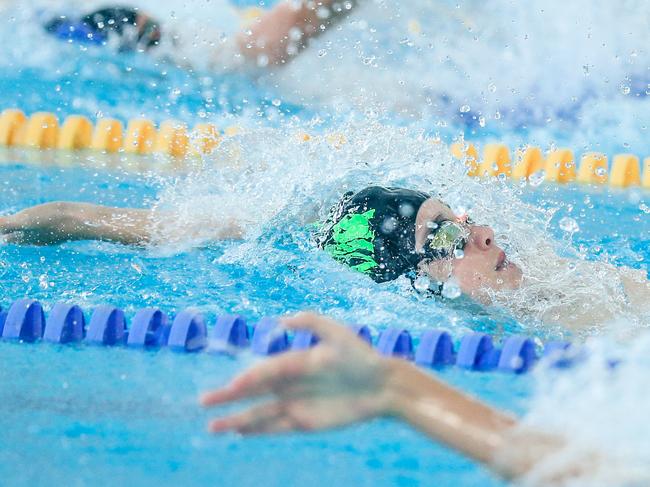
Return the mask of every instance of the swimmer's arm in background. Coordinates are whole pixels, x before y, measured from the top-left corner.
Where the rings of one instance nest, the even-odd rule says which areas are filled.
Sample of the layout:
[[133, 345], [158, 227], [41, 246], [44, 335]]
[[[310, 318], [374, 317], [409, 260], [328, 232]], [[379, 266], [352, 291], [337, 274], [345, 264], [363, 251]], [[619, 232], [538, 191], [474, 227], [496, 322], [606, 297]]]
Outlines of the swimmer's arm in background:
[[[0, 232], [7, 242], [24, 244], [47, 245], [73, 240], [103, 240], [132, 245], [145, 245], [152, 242], [158, 228], [171, 227], [175, 224], [173, 213], [156, 212], [150, 209], [118, 208], [85, 203], [65, 202], [52, 202], [28, 208], [11, 215], [0, 217]], [[230, 222], [212, 230], [211, 240], [232, 239], [242, 238], [243, 230], [236, 222]], [[164, 234], [173, 234], [167, 229]], [[193, 237], [185, 232], [185, 237]]]
[[[200, 400], [205, 407], [265, 396], [268, 400], [241, 412], [230, 413], [211, 422], [208, 428], [215, 433], [234, 431], [247, 435], [331, 429], [382, 416], [403, 420], [435, 441], [443, 443], [479, 462], [506, 478], [519, 478], [562, 448], [564, 440], [558, 437], [522, 428], [514, 418], [462, 393], [403, 360], [381, 357], [346, 328], [329, 319], [309, 313], [302, 313], [283, 321], [287, 328], [309, 330], [322, 339], [317, 346], [307, 351], [289, 352], [257, 364], [220, 389], [204, 394]], [[543, 479], [543, 485], [552, 485], [567, 477], [581, 474], [587, 467], [583, 465], [574, 465]]]
[[349, 14], [357, 4], [357, 0], [323, 0], [309, 1], [303, 0], [298, 2], [292, 1], [283, 1], [267, 12], [243, 33], [238, 36], [237, 41], [240, 52], [251, 61], [258, 64], [261, 57], [265, 57], [269, 66], [282, 65], [288, 62], [297, 54], [308, 46], [309, 40], [322, 34]]

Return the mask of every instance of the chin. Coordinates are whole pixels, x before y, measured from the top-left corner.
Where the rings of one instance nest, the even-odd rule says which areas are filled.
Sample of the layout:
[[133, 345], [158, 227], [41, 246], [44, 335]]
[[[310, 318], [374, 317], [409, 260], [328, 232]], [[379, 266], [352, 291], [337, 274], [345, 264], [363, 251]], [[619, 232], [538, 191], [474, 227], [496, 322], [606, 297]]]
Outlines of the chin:
[[516, 289], [520, 288], [522, 283], [523, 277], [523, 273], [521, 269], [516, 264], [511, 264], [507, 271], [507, 275], [505, 281], [505, 287], [512, 289]]

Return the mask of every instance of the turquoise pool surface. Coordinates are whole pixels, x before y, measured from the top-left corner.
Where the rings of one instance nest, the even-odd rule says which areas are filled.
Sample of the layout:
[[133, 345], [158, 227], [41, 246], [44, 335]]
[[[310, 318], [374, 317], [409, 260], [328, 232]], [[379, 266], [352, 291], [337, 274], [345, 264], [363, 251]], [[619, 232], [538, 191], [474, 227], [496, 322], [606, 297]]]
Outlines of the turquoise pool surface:
[[[383, 420], [331, 433], [246, 439], [231, 435], [215, 438], [204, 432], [209, 415], [196, 405], [198, 392], [223, 383], [256, 359], [248, 354], [233, 358], [213, 354], [183, 355], [164, 350], [157, 352], [39, 344], [0, 343], [3, 366], [0, 370], [0, 427], [3, 431], [0, 470], [4, 485], [120, 485], [128, 482], [137, 485], [332, 485], [401, 485], [503, 485], [482, 468], [429, 441], [402, 425]], [[293, 230], [287, 221], [287, 228], [262, 235], [255, 249], [268, 264], [260, 270], [241, 262], [224, 265], [216, 263], [227, 249], [241, 244], [231, 241], [160, 257], [151, 251], [107, 243], [77, 242], [48, 247], [4, 246], [0, 249], [2, 305], [24, 296], [36, 298], [49, 308], [58, 300], [77, 302], [89, 312], [96, 304], [108, 303], [124, 308], [131, 317], [139, 307], [155, 305], [172, 314], [186, 307], [197, 307], [212, 322], [222, 312], [239, 312], [253, 322], [260, 317], [309, 308], [326, 313], [337, 312], [353, 322], [362, 303], [353, 303], [344, 283], [323, 289], [313, 276], [333, 263], [320, 259], [308, 245], [309, 231]], [[146, 179], [74, 169], [49, 169], [6, 165], [0, 169], [5, 186], [0, 201], [1, 207], [14, 209], [52, 199], [71, 198], [108, 204], [141, 206], [156, 195], [156, 186]], [[594, 208], [576, 219], [582, 230], [574, 244], [586, 246], [616, 255], [618, 263], [637, 267], [650, 258], [647, 240], [650, 225], [642, 210], [627, 204], [627, 193], [589, 193]], [[543, 338], [553, 337], [553, 332], [530, 331], [514, 320], [462, 311], [451, 312], [438, 302], [418, 302], [398, 312], [386, 301], [379, 320], [362, 317], [377, 330], [397, 323], [419, 334], [423, 323], [449, 328], [457, 339], [468, 329], [485, 330], [502, 336], [521, 331]], [[444, 379], [500, 407], [522, 413], [528, 409], [533, 377], [474, 373], [451, 369], [438, 373]], [[533, 202], [574, 204], [578, 216], [586, 194], [582, 189], [550, 188], [525, 194]], [[284, 258], [274, 263], [275, 254], [282, 253]], [[405, 295], [405, 301], [418, 301], [416, 297]], [[371, 293], [376, 284], [364, 283]]]
[[[181, 70], [168, 63], [51, 42], [24, 27], [30, 11], [0, 28], [0, 39], [15, 39], [17, 47], [0, 56], [0, 108], [18, 107], [27, 112], [54, 111], [61, 118], [77, 112], [93, 118], [111, 115], [124, 121], [144, 115], [158, 122], [172, 117], [193, 125], [208, 120], [220, 126], [241, 125], [252, 131], [278, 131], [284, 135], [306, 128], [317, 134], [375, 125], [389, 126], [405, 150], [394, 149], [406, 167], [420, 160], [429, 143], [422, 134], [450, 142], [463, 132], [471, 140], [570, 145], [574, 150], [630, 151], [648, 156], [644, 34], [627, 40], [625, 69], [609, 73], [613, 91], [594, 83], [580, 64], [604, 78], [592, 60], [577, 56], [575, 77], [566, 76], [566, 94], [525, 81], [526, 68], [506, 80], [487, 78], [473, 82], [470, 67], [489, 45], [501, 53], [503, 43], [499, 32], [475, 32], [452, 22], [451, 35], [434, 41], [385, 32], [381, 29], [389, 21], [404, 29], [411, 18], [434, 7], [416, 1], [413, 12], [402, 6], [383, 23], [381, 5], [369, 14], [369, 24], [353, 16], [346, 35], [362, 70], [346, 56], [344, 47], [326, 44], [314, 46], [314, 53], [329, 49], [322, 72], [313, 72], [313, 59], [290, 68], [287, 81], [268, 77], [256, 80], [241, 74], [217, 75]], [[211, 414], [197, 407], [198, 392], [224, 383], [259, 358], [245, 352], [237, 356], [0, 342], [0, 485], [340, 485], [372, 486], [460, 485], [506, 486], [484, 468], [428, 440], [402, 424], [382, 419], [336, 432], [244, 439], [231, 434], [214, 438], [204, 431]], [[180, 193], [179, 200], [204, 189], [197, 179], [213, 182], [229, 204], [252, 202], [284, 210], [262, 220], [246, 240], [141, 249], [103, 242], [70, 242], [50, 247], [0, 245], [0, 306], [26, 296], [40, 300], [48, 311], [58, 300], [80, 304], [88, 316], [97, 304], [119, 305], [131, 318], [139, 307], [156, 306], [172, 315], [190, 306], [200, 311], [211, 325], [220, 313], [240, 313], [253, 323], [262, 318], [310, 308], [350, 323], [369, 324], [375, 332], [399, 324], [417, 336], [427, 327], [447, 328], [457, 340], [470, 330], [492, 332], [498, 339], [518, 332], [546, 341], [555, 338], [576, 339], [570, 331], [524, 322], [501, 310], [421, 298], [398, 282], [381, 286], [335, 263], [312, 244], [312, 227], [278, 204], [287, 186], [251, 183], [259, 173], [270, 179], [276, 173], [252, 170], [235, 177], [207, 161], [202, 173], [184, 178], [155, 172], [140, 175], [106, 169], [19, 163], [10, 152], [2, 152], [0, 166], [0, 214], [58, 199], [145, 208], [162, 198], [177, 203], [169, 194]], [[513, 193], [523, 208], [526, 203], [547, 211], [546, 236], [569, 254], [647, 271], [650, 260], [650, 211], [647, 191], [532, 184], [521, 188], [495, 182], [487, 207], [511, 217]], [[340, 188], [378, 181], [402, 182], [402, 175], [370, 163], [384, 156], [353, 140], [338, 180], [330, 174], [343, 155], [318, 145], [303, 171], [295, 161], [286, 168], [295, 179], [329, 179], [318, 193], [305, 195], [299, 189], [285, 196], [292, 204], [312, 205], [314, 199], [331, 202]], [[491, 404], [525, 416], [535, 400], [536, 377], [471, 373], [451, 368], [436, 372], [440, 377]], [[346, 89], [346, 79], [379, 82], [367, 90], [382, 93], [385, 80], [387, 106], [341, 102], [340, 93], [322, 81], [330, 76]], [[456, 63], [433, 52], [441, 46], [455, 52], [466, 49], [448, 45], [455, 24], [458, 40], [475, 36], [485, 43], [468, 50], [475, 58]], [[274, 160], [273, 150], [293, 150], [295, 145], [275, 145], [271, 134], [244, 156], [260, 166], [285, 163]], [[427, 166], [413, 171], [405, 180], [437, 181]], [[461, 2], [461, 14], [480, 17], [479, 2]], [[542, 34], [531, 27], [537, 54], [544, 49]], [[365, 139], [379, 148], [385, 142], [385, 131]], [[507, 12], [522, 23], [532, 20], [517, 9]], [[434, 28], [443, 10], [428, 11]], [[580, 230], [567, 233], [565, 217]], [[198, 211], [204, 200], [188, 198]], [[391, 43], [390, 56], [376, 58]], [[470, 89], [459, 84], [458, 77], [469, 80]], [[504, 17], [504, 2], [499, 2], [498, 17]], [[532, 11], [545, 16], [538, 1]], [[405, 60], [392, 70], [390, 60]], [[563, 9], [556, 1], [550, 13]], [[530, 87], [536, 96], [520, 94]], [[435, 74], [422, 69], [434, 64]], [[218, 215], [222, 207], [207, 207]], [[647, 363], [637, 373], [647, 375]]]

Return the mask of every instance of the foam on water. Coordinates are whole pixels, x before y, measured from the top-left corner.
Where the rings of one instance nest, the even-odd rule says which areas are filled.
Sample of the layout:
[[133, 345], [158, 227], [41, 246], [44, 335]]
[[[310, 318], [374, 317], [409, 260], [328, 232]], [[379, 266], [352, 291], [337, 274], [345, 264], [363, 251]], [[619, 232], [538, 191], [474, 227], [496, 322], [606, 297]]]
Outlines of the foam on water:
[[535, 374], [537, 381], [534, 401], [522, 424], [522, 429], [541, 429], [568, 439], [566, 445], [531, 473], [526, 484], [545, 485], [559, 473], [568, 471], [580, 461], [586, 466], [579, 475], [568, 479], [561, 485], [626, 486], [640, 486], [649, 484], [650, 476], [647, 466], [650, 455], [650, 446], [647, 440], [646, 413], [650, 405], [649, 380], [650, 334], [644, 333], [635, 341], [624, 346], [618, 345], [609, 336], [589, 340], [583, 363], [568, 370], [538, 369]]

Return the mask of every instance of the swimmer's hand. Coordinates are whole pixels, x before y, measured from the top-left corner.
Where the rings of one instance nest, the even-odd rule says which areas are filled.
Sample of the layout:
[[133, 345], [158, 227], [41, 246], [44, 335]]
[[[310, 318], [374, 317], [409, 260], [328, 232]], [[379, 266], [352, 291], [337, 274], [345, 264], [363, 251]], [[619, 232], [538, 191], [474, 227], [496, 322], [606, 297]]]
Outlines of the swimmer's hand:
[[392, 361], [381, 358], [364, 342], [358, 339], [352, 331], [327, 318], [308, 313], [301, 313], [282, 322], [289, 329], [308, 329], [321, 338], [319, 345], [307, 351], [289, 352], [256, 365], [235, 379], [225, 388], [204, 394], [200, 402], [205, 406], [213, 406], [247, 398], [270, 395], [271, 400], [242, 412], [211, 421], [209, 431], [218, 432], [233, 430], [243, 434], [277, 433], [296, 430], [309, 431], [343, 426], [354, 422], [394, 412], [395, 403], [390, 385]]
[[0, 233], [8, 243], [32, 245], [50, 245], [72, 240], [106, 240], [128, 244], [143, 244], [149, 241], [152, 215], [150, 210], [123, 208], [114, 208], [84, 203], [52, 202], [28, 208], [11, 215], [0, 217]]

